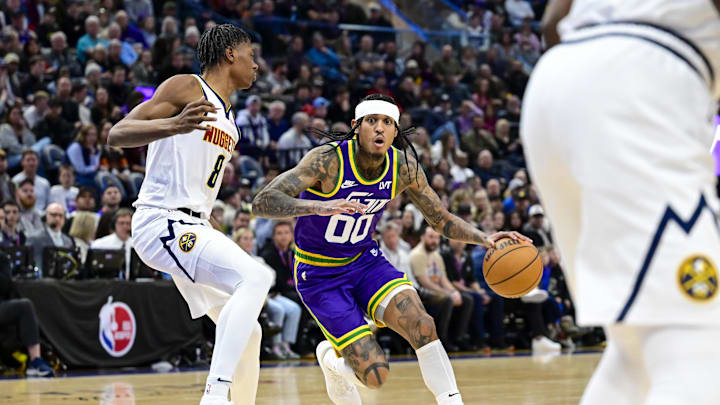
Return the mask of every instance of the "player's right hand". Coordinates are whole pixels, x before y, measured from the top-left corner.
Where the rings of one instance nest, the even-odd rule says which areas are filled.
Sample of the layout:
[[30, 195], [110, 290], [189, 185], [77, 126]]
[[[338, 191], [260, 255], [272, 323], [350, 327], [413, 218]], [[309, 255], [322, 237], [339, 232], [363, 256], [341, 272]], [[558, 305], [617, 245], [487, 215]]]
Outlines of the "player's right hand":
[[337, 214], [353, 214], [358, 213], [364, 214], [367, 206], [359, 202], [342, 199], [338, 199], [332, 200], [318, 202], [315, 207], [315, 214], [322, 216], [329, 216]]
[[182, 134], [198, 129], [203, 131], [208, 128], [202, 124], [206, 121], [215, 121], [216, 117], [211, 117], [205, 114], [214, 112], [219, 109], [203, 97], [188, 104], [185, 107], [175, 118], [176, 132]]

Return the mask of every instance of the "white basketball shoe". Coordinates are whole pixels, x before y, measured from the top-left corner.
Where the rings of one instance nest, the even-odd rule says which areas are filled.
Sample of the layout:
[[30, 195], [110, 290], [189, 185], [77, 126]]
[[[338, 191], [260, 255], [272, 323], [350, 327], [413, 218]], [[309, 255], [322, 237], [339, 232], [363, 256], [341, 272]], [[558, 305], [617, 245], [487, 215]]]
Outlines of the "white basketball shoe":
[[330, 342], [325, 340], [318, 344], [316, 351], [316, 355], [325, 379], [328, 395], [334, 405], [362, 405], [360, 396], [356, 386], [351, 382], [344, 378], [340, 373], [335, 370], [334, 365], [325, 360], [326, 355], [333, 356], [336, 354], [328, 352], [334, 350]]

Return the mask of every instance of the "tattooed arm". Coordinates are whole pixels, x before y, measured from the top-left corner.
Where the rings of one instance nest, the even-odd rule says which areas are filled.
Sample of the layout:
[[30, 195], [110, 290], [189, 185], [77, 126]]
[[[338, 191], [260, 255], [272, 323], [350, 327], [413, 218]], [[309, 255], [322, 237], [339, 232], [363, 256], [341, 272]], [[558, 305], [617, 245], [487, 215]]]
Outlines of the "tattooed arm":
[[342, 213], [352, 214], [356, 212], [364, 212], [365, 206], [359, 203], [342, 199], [325, 201], [302, 200], [295, 197], [308, 188], [316, 186], [320, 189], [326, 184], [334, 184], [337, 180], [339, 168], [339, 159], [332, 146], [320, 146], [312, 150], [292, 169], [276, 177], [255, 196], [252, 206], [252, 211], [254, 215], [272, 219], [312, 215], [332, 215]]

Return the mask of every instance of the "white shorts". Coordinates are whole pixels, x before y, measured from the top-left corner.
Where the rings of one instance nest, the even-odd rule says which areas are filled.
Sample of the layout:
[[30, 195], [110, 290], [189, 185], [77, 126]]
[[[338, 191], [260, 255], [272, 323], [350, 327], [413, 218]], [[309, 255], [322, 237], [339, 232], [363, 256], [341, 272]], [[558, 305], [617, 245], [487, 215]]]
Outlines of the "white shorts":
[[718, 266], [720, 262], [720, 236], [715, 215], [718, 205], [714, 186], [713, 163], [708, 151], [713, 137], [711, 121], [713, 105], [707, 83], [681, 58], [662, 46], [635, 37], [603, 36], [554, 47], [539, 61], [528, 84], [522, 113], [521, 134], [530, 171], [551, 221], [577, 311], [578, 324], [593, 325], [621, 322], [645, 325], [680, 324], [717, 324], [720, 320], [720, 301], [718, 287]]
[[135, 249], [144, 263], [153, 268], [171, 275], [178, 289], [188, 304], [192, 317], [197, 318], [207, 313], [209, 309], [223, 306], [237, 287], [245, 278], [269, 271], [245, 252], [228, 237], [214, 229], [207, 220], [201, 220], [179, 211], [139, 206], [132, 219], [132, 233]]

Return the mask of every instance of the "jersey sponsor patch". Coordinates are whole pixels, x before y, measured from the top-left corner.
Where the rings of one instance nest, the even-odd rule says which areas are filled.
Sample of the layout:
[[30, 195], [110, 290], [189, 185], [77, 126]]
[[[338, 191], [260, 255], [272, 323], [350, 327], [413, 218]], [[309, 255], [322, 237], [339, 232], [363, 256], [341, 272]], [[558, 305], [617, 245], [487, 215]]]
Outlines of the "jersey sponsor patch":
[[718, 289], [718, 273], [716, 268], [709, 258], [701, 255], [693, 255], [683, 261], [678, 270], [677, 280], [680, 288], [683, 293], [691, 299], [697, 301], [708, 301], [712, 299], [717, 295]]
[[194, 247], [196, 243], [197, 239], [197, 235], [191, 232], [187, 232], [179, 237], [178, 242], [179, 247], [183, 252], [187, 253], [191, 251]]

